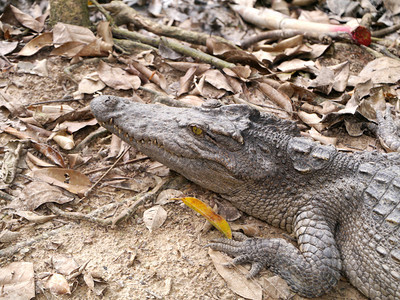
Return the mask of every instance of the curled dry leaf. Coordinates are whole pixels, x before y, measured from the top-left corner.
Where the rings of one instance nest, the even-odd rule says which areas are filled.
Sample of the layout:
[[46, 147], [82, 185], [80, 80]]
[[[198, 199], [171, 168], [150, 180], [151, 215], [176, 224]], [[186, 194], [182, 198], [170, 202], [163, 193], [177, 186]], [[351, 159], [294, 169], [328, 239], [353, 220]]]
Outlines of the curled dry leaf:
[[51, 161], [60, 166], [64, 168], [66, 167], [66, 164], [60, 152], [51, 147], [51, 146], [33, 141], [32, 140], [32, 145], [34, 149], [35, 149], [41, 153], [45, 156]]
[[74, 140], [72, 135], [69, 135], [61, 132], [54, 135], [52, 139], [63, 149], [68, 150], [72, 150], [75, 146]]
[[26, 156], [26, 160], [27, 159], [36, 166], [41, 167], [55, 167], [55, 165], [53, 164], [51, 164], [35, 156], [29, 152], [27, 152]]
[[53, 44], [53, 33], [49, 32], [45, 32], [36, 37], [30, 41], [22, 48], [18, 54], [18, 55], [23, 56], [31, 56], [36, 53], [43, 48], [47, 46], [52, 46]]
[[18, 43], [17, 41], [13, 42], [4, 41], [0, 41], [0, 55], [4, 56], [14, 51], [18, 45]]
[[193, 197], [184, 197], [182, 198], [173, 198], [176, 200], [180, 200], [184, 202], [187, 206], [199, 213], [204, 217], [216, 228], [224, 234], [227, 238], [232, 239], [232, 233], [229, 225], [227, 221], [221, 216], [215, 213], [212, 208], [200, 200]]
[[36, 32], [40, 32], [43, 30], [44, 26], [44, 21], [43, 23], [36, 20], [36, 19], [29, 15], [23, 12], [11, 4], [10, 7], [15, 17], [23, 26], [28, 28]]
[[1, 299], [11, 300], [15, 299], [22, 300], [27, 300], [31, 299], [35, 297], [35, 293], [34, 274], [33, 263], [29, 262], [13, 262], [7, 266], [0, 269], [0, 277], [1, 295]]
[[49, 278], [46, 282], [45, 287], [50, 290], [50, 292], [54, 295], [58, 295], [71, 294], [71, 291], [68, 282], [64, 276], [60, 274], [54, 273]]
[[162, 226], [162, 225], [165, 221], [167, 217], [167, 213], [163, 207], [159, 205], [156, 205], [146, 210], [143, 214], [143, 220], [145, 225], [150, 231], [151, 232], [155, 229], [156, 229]]
[[232, 226], [232, 230], [237, 231], [241, 230], [246, 236], [251, 237], [257, 236], [260, 234], [260, 230], [258, 226], [255, 224], [233, 224]]
[[191, 67], [191, 68], [187, 70], [186, 74], [182, 77], [180, 79], [180, 88], [177, 95], [179, 96], [183, 94], [188, 92], [190, 87], [193, 83], [194, 76], [196, 71], [196, 67]]
[[268, 84], [266, 83], [260, 83], [260, 88], [263, 93], [272, 101], [280, 107], [290, 114], [293, 112], [292, 103], [290, 98], [285, 94], [278, 91]]
[[60, 168], [49, 168], [45, 169], [41, 169], [32, 171], [34, 177], [38, 178], [46, 182], [63, 188], [74, 194], [81, 196], [85, 194], [89, 190], [91, 183], [88, 177], [81, 173], [75, 170]]
[[313, 128], [311, 128], [308, 132], [311, 137], [315, 140], [320, 142], [323, 144], [327, 145], [331, 145], [336, 146], [337, 140], [337, 138], [333, 137], [328, 137], [321, 134], [316, 130]]
[[311, 127], [317, 129], [315, 130], [322, 131], [325, 127], [325, 125], [321, 123], [321, 119], [322, 120], [317, 114], [313, 113], [307, 113], [303, 111], [298, 111], [298, 116], [303, 122]]

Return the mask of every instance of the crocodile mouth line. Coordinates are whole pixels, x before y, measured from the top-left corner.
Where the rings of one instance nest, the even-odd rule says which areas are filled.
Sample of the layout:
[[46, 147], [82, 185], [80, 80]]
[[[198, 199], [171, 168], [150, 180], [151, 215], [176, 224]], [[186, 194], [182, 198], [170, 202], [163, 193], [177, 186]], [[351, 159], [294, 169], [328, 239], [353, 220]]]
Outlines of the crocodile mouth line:
[[170, 151], [162, 144], [156, 139], [142, 139], [138, 140], [136, 139], [131, 135], [116, 124], [115, 123], [113, 118], [111, 118], [107, 121], [103, 122], [104, 121], [99, 121], [100, 125], [106, 128], [110, 126], [112, 127], [114, 132], [118, 134], [120, 137], [124, 137], [130, 144], [134, 144], [135, 143], [140, 146], [140, 145], [147, 146], [155, 146], [159, 149], [163, 151], [165, 151], [174, 156], [178, 157], [182, 157], [189, 158], [187, 157], [182, 155], [178, 155], [174, 152]]

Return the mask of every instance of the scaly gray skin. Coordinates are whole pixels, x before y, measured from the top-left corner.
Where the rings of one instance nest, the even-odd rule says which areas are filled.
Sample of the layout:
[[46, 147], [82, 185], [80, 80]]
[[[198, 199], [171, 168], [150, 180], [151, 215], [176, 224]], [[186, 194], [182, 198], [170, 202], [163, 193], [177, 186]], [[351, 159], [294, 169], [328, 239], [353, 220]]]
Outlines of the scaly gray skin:
[[254, 276], [265, 265], [285, 279], [294, 291], [304, 297], [317, 297], [329, 291], [337, 283], [342, 271], [362, 293], [373, 299], [400, 299], [400, 177], [400, 155], [363, 152], [353, 156], [337, 152], [333, 147], [323, 146], [300, 136], [294, 123], [280, 120], [243, 105], [218, 106], [209, 104], [201, 108], [174, 108], [161, 105], [132, 103], [126, 99], [110, 96], [101, 96], [92, 101], [91, 108], [100, 124], [145, 154], [173, 169], [192, 181], [219, 194], [244, 212], [290, 232], [297, 238], [298, 248], [282, 239], [248, 239], [241, 242], [226, 240], [210, 244], [211, 248], [223, 251], [235, 257], [234, 263], [248, 262], [253, 264], [249, 276]]
[[376, 115], [378, 123], [377, 130], [377, 136], [378, 136], [382, 146], [389, 151], [393, 151], [400, 152], [400, 140], [399, 131], [400, 133], [399, 127], [394, 121], [391, 115], [391, 108], [387, 107], [383, 116], [379, 110], [377, 110]]

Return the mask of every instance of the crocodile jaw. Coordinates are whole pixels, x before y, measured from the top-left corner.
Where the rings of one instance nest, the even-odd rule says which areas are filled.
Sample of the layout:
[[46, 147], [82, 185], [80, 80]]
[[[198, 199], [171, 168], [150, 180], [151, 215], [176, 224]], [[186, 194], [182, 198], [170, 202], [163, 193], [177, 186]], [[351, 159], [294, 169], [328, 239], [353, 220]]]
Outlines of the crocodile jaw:
[[192, 118], [200, 122], [197, 109], [183, 108], [172, 108], [162, 105], [151, 105], [132, 102], [126, 99], [112, 96], [101, 96], [91, 100], [91, 109], [99, 124], [128, 143], [146, 155], [162, 163], [171, 169], [181, 174], [190, 180], [208, 189], [221, 194], [232, 194], [238, 185], [242, 184], [241, 180], [235, 177], [229, 169], [229, 160], [222, 158], [220, 153], [213, 153], [189, 134], [187, 127]]

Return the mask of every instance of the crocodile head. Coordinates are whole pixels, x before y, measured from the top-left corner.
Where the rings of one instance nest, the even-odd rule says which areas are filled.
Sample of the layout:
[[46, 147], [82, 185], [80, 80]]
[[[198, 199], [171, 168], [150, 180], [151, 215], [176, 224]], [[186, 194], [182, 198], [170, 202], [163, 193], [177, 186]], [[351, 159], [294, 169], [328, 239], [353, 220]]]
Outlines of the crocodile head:
[[100, 124], [148, 156], [164, 164], [194, 182], [217, 193], [231, 195], [235, 193], [240, 186], [251, 180], [262, 180], [266, 177], [274, 175], [277, 168], [276, 164], [279, 141], [275, 140], [269, 145], [265, 135], [266, 130], [271, 134], [277, 131], [279, 126], [279, 133], [285, 130], [294, 131], [293, 125], [280, 121], [273, 117], [262, 114], [257, 110], [245, 105], [232, 105], [222, 106], [214, 102], [206, 104], [199, 108], [182, 108], [170, 107], [158, 104], [148, 104], [134, 103], [126, 99], [113, 96], [100, 96], [91, 101], [91, 109]]

